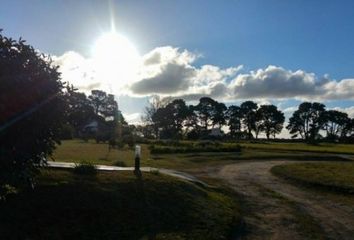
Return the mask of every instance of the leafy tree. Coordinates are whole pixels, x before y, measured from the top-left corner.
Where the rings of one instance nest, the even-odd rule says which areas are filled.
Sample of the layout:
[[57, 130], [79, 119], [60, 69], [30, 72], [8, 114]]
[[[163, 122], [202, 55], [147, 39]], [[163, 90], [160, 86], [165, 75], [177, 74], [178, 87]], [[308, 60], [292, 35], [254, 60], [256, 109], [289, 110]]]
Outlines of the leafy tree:
[[105, 92], [101, 90], [92, 90], [90, 96], [88, 97], [96, 115], [100, 115], [101, 116], [107, 120], [113, 120], [117, 113], [118, 109], [118, 105], [114, 98], [114, 95], [110, 94], [108, 94]]
[[162, 99], [158, 96], [154, 96], [149, 100], [149, 104], [145, 109], [144, 114], [142, 117], [142, 121], [146, 127], [145, 130], [148, 131], [152, 131], [148, 133], [145, 134], [152, 136], [154, 135], [156, 139], [157, 138], [159, 134], [158, 123], [154, 121], [156, 120], [155, 115], [158, 109], [161, 108], [165, 107], [171, 100], [170, 98], [162, 98]]
[[212, 99], [208, 97], [201, 97], [198, 104], [194, 109], [195, 111], [202, 128], [203, 128], [205, 132], [212, 124], [212, 116], [214, 108], [216, 104], [215, 100]]
[[242, 117], [243, 117], [241, 109], [239, 106], [236, 106], [232, 105], [227, 109], [226, 116], [229, 128], [230, 134], [233, 137], [240, 137], [240, 135], [242, 127]]
[[326, 122], [325, 109], [325, 105], [316, 102], [312, 103], [308, 102], [304, 102], [299, 105], [298, 110], [295, 111], [289, 121], [287, 128], [290, 132], [290, 134], [293, 134], [292, 138], [295, 138], [299, 136], [307, 141], [314, 141], [318, 135], [320, 130], [323, 129]]
[[335, 110], [327, 110], [325, 114], [326, 119], [325, 128], [325, 129], [327, 133], [327, 138], [330, 140], [334, 140], [336, 139], [345, 137], [347, 134], [348, 125], [350, 121], [349, 117], [348, 119], [348, 114]]
[[227, 109], [225, 105], [226, 104], [220, 103], [209, 97], [201, 97], [198, 104], [194, 109], [202, 128], [205, 132], [207, 131], [209, 127], [213, 127], [218, 126], [220, 129], [226, 123], [225, 114], [225, 112]]
[[179, 138], [182, 136], [182, 132], [184, 124], [189, 113], [189, 110], [184, 100], [180, 99], [176, 99], [171, 102], [164, 107], [157, 109], [156, 113], [153, 116], [153, 120], [162, 131], [163, 138]]
[[277, 109], [277, 107], [273, 105], [261, 105], [259, 109], [257, 110], [258, 116], [259, 121], [261, 126], [261, 128], [265, 133], [268, 140], [272, 134], [275, 138], [275, 135], [280, 133], [282, 131], [285, 118], [283, 113]]
[[252, 131], [255, 130], [256, 126], [255, 127], [256, 121], [256, 113], [258, 106], [257, 104], [252, 101], [248, 101], [244, 102], [240, 105], [241, 111], [243, 118], [242, 122], [246, 130], [248, 135], [248, 139], [249, 139], [253, 138]]
[[94, 113], [97, 115], [103, 114], [102, 113], [103, 110], [104, 112], [104, 107], [107, 96], [107, 93], [101, 90], [93, 90], [92, 89], [91, 94], [88, 98], [90, 99], [91, 104], [94, 109]]
[[88, 120], [93, 119], [95, 116], [94, 108], [93, 108], [91, 103], [84, 93], [77, 92], [77, 88], [76, 90], [73, 86], [67, 86], [66, 98], [68, 106], [67, 117], [67, 122], [74, 128], [77, 136], [78, 133], [85, 124], [87, 124]]
[[31, 46], [21, 39], [17, 41], [5, 37], [0, 33], [0, 143], [0, 188], [4, 189], [8, 186], [19, 186], [25, 183], [33, 183], [33, 178], [38, 171], [38, 167], [46, 162], [46, 157], [52, 154], [56, 143], [60, 142], [59, 138], [66, 108], [63, 98], [63, 84], [60, 80], [60, 75], [56, 67], [52, 65], [50, 58], [40, 54]]
[[216, 102], [214, 106], [214, 111], [213, 111], [211, 119], [212, 119], [212, 127], [218, 126], [218, 128], [220, 128], [224, 125], [226, 124], [226, 115], [225, 115], [227, 108], [224, 103], [222, 103]]

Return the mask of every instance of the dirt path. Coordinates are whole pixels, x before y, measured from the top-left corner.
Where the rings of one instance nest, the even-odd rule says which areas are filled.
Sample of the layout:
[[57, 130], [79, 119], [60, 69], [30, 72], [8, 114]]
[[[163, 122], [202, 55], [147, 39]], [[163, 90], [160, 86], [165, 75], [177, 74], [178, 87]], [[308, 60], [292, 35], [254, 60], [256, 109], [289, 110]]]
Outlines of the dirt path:
[[246, 234], [240, 238], [243, 239], [312, 239], [317, 236], [310, 236], [312, 230], [311, 221], [307, 225], [306, 216], [310, 217], [318, 226], [324, 232], [324, 236], [316, 238], [324, 237], [330, 239], [354, 239], [354, 208], [329, 200], [318, 194], [314, 194], [310, 192], [289, 184], [271, 174], [270, 170], [273, 166], [288, 162], [286, 161], [245, 161], [215, 169], [211, 168], [204, 171], [203, 174], [225, 180], [238, 192], [244, 196], [246, 205], [249, 212], [245, 213], [245, 223], [247, 230]]

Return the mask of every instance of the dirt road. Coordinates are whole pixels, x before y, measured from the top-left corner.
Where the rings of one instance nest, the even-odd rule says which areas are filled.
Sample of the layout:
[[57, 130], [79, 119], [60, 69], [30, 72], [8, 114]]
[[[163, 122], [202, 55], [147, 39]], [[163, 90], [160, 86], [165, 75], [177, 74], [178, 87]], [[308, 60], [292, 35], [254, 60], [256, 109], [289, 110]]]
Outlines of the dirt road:
[[[221, 167], [207, 169], [202, 173], [212, 177], [222, 179], [229, 183], [235, 190], [243, 195], [248, 212], [245, 213], [245, 225], [247, 230], [241, 239], [346, 239], [354, 239], [354, 210], [353, 206], [347, 206], [329, 199], [320, 194], [315, 194], [312, 192], [292, 185], [274, 176], [269, 172], [273, 166], [288, 162], [287, 161], [247, 161]], [[320, 232], [317, 234], [311, 234], [315, 232]]]

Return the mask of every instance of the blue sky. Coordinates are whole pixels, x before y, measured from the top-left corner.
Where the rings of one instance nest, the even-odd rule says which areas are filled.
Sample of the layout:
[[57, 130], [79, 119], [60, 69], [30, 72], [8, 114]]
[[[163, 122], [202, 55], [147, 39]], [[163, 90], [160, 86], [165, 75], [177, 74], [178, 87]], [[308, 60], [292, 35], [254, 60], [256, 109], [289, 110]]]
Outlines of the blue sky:
[[[84, 58], [89, 58], [92, 45], [99, 36], [110, 30], [112, 16], [118, 32], [128, 38], [136, 47], [139, 53], [147, 59], [155, 48], [166, 46], [179, 49], [175, 56], [180, 59], [184, 50], [194, 56], [181, 71], [196, 69], [197, 73], [191, 73], [191, 78], [200, 73], [205, 65], [212, 65], [222, 69], [243, 65], [243, 69], [234, 74], [225, 75], [212, 83], [208, 82], [208, 87], [214, 87], [218, 82], [226, 85], [234, 95], [224, 99], [228, 102], [238, 102], [248, 97], [266, 102], [272, 102], [288, 107], [294, 106], [304, 99], [309, 99], [313, 93], [329, 107], [349, 108], [353, 106], [353, 98], [347, 88], [353, 86], [354, 72], [354, 1], [346, 0], [335, 1], [331, 0], [303, 0], [292, 1], [276, 0], [192, 1], [181, 0], [177, 1], [102, 1], [41, 1], [37, 0], [25, 1], [2, 1], [0, 11], [0, 27], [5, 35], [17, 38], [21, 36], [41, 51], [60, 57], [71, 50]], [[304, 78], [308, 78], [312, 72], [316, 75], [312, 81], [321, 82], [320, 87], [313, 83], [314, 91], [287, 93], [282, 98], [275, 97], [276, 92], [258, 95], [250, 90], [251, 87], [266, 91], [273, 87], [255, 85], [260, 78], [252, 75], [250, 71], [265, 70], [262, 76], [269, 77], [275, 76], [274, 69], [266, 69], [269, 65], [280, 67], [275, 71], [290, 71], [290, 78], [284, 81], [301, 81], [293, 78], [294, 73], [298, 70], [305, 72]], [[129, 96], [121, 97], [121, 109], [129, 114], [140, 112], [149, 97], [150, 92], [141, 90], [141, 86], [135, 86], [135, 97]], [[165, 73], [155, 80], [154, 76], [145, 77], [143, 87], [154, 81], [163, 85], [163, 76], [169, 76], [171, 82], [175, 76]], [[332, 85], [324, 83], [331, 81], [340, 82], [344, 79], [352, 79], [340, 85], [332, 92], [328, 92]], [[241, 92], [234, 90], [247, 80], [255, 83]], [[165, 89], [151, 94], [184, 96]], [[175, 84], [176, 92], [187, 92], [191, 90]], [[247, 76], [236, 81], [237, 74], [251, 74], [252, 80]], [[208, 93], [206, 89], [189, 94]], [[166, 70], [169, 63], [161, 66], [161, 71]], [[163, 55], [168, 49], [160, 50], [159, 54]], [[280, 83], [282, 79], [271, 82]], [[223, 99], [220, 94], [215, 98]], [[321, 80], [326, 73], [326, 80]], [[338, 95], [338, 91], [346, 92]], [[273, 74], [267, 75], [271, 70]]]

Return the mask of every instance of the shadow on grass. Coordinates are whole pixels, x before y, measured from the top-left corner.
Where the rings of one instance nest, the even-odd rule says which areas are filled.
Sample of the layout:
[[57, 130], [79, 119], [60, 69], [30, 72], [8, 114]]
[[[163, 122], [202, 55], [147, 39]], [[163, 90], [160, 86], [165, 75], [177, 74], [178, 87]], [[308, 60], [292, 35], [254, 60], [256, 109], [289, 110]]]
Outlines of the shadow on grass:
[[222, 239], [230, 230], [234, 217], [239, 218], [240, 216], [231, 211], [235, 203], [227, 196], [209, 189], [205, 189], [189, 183], [165, 176], [146, 173], [134, 175], [130, 172], [99, 173], [95, 178], [79, 175], [74, 175], [70, 170], [48, 170], [42, 175], [35, 190], [24, 190], [8, 197], [6, 202], [0, 202], [0, 239], [140, 239], [203, 239]]

